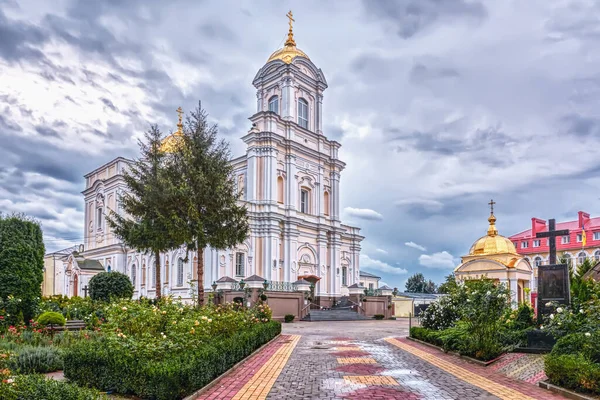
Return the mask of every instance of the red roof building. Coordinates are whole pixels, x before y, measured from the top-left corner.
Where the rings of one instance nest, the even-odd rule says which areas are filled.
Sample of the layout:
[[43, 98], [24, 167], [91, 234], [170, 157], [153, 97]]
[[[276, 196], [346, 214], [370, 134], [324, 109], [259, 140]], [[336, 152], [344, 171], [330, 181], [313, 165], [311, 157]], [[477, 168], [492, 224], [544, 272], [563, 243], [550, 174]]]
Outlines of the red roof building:
[[[570, 234], [556, 239], [557, 259], [563, 257], [568, 259], [574, 267], [582, 263], [586, 258], [591, 258], [597, 261], [600, 261], [600, 217], [590, 218], [589, 214], [579, 210], [577, 220], [556, 223], [556, 230], [568, 229]], [[513, 242], [518, 253], [528, 258], [533, 266], [548, 264], [549, 252], [549, 242], [547, 238], [536, 239], [536, 233], [549, 231], [547, 221], [536, 218], [531, 218], [531, 228], [525, 231], [515, 234], [508, 238]], [[584, 236], [583, 231], [585, 229], [586, 244], [583, 243]], [[537, 271], [534, 269], [534, 275], [537, 276]]]

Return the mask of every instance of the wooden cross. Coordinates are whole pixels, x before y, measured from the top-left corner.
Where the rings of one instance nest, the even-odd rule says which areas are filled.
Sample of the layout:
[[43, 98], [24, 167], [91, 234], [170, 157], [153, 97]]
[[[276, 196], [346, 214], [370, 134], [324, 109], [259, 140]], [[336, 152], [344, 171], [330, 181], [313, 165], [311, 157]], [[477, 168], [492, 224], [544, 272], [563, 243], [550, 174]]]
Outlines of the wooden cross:
[[493, 199], [489, 202], [491, 203], [487, 203], [491, 206], [491, 214], [493, 214], [494, 210], [494, 205], [497, 203], [493, 201]]
[[87, 296], [88, 289], [89, 291], [87, 284], [83, 289], [84, 293], [84, 297], [88, 297]]
[[536, 238], [549, 238], [549, 265], [556, 265], [556, 237], [561, 236], [569, 235], [569, 229], [559, 230], [555, 230], [555, 219], [549, 219], [549, 227], [548, 232], [541, 232], [536, 234]]
[[293, 15], [291, 9], [286, 15], [289, 19], [289, 28], [291, 32], [292, 30], [292, 23], [296, 21], [293, 19]]

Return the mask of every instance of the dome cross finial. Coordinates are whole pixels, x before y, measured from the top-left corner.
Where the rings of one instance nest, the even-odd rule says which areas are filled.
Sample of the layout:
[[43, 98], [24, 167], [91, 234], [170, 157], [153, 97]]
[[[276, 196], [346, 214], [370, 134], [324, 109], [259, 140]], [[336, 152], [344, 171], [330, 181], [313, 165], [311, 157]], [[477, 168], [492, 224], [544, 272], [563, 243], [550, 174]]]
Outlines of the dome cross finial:
[[294, 41], [293, 34], [293, 22], [295, 22], [291, 9], [286, 15], [288, 17], [289, 21], [289, 26], [288, 37], [285, 43], [285, 46], [296, 46], [295, 39]]
[[492, 199], [488, 205], [490, 205], [491, 209], [491, 214], [495, 213], [494, 212], [494, 205], [497, 203], [493, 201], [495, 200]]
[[492, 200], [487, 204], [491, 206], [491, 213], [489, 219], [488, 217], [489, 227], [487, 232], [488, 236], [494, 236], [498, 235], [498, 231], [495, 225], [496, 219], [494, 215], [494, 205], [497, 203]]
[[178, 117], [177, 132], [181, 134], [183, 133], [183, 128], [182, 119], [183, 111], [181, 107], [177, 107], [179, 108], [175, 111], [178, 113]]

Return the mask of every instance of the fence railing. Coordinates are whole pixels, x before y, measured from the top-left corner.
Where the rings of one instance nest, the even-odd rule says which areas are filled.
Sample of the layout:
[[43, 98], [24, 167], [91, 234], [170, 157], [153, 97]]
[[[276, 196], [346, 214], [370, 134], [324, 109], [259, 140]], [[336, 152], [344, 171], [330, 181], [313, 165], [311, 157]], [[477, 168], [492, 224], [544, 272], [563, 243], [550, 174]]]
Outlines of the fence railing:
[[365, 289], [365, 295], [368, 296], [381, 296], [382, 294], [381, 290], [379, 289]]
[[[267, 281], [267, 287], [266, 291], [285, 292], [294, 292], [298, 291], [297, 286], [293, 283], [289, 282], [277, 281]], [[232, 291], [242, 291], [245, 289], [242, 289], [239, 282], [234, 282], [236, 283], [232, 283]], [[243, 286], [247, 289], [247, 284]]]

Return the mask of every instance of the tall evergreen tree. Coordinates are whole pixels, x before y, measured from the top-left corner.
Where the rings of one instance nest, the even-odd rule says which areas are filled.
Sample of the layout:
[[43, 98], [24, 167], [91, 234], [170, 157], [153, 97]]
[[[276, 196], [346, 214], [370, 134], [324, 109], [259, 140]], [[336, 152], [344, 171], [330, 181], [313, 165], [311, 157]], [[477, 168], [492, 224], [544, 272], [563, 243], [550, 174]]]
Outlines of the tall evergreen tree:
[[209, 125], [206, 113], [199, 104], [198, 108], [188, 117], [180, 145], [175, 153], [173, 181], [179, 182], [178, 186], [184, 195], [178, 203], [187, 222], [187, 250], [198, 251], [197, 276], [198, 301], [201, 306], [204, 301], [204, 251], [207, 246], [220, 249], [230, 248], [244, 241], [248, 233], [248, 225], [246, 207], [237, 203], [241, 194], [237, 191], [230, 159], [230, 152], [228, 143], [217, 138], [218, 129], [216, 125]]
[[123, 216], [112, 211], [106, 218], [116, 236], [122, 239], [124, 243], [133, 248], [153, 254], [155, 263], [156, 298], [160, 298], [162, 294], [162, 284], [160, 266], [160, 253], [177, 247], [184, 243], [186, 222], [181, 218], [176, 205], [180, 195], [179, 188], [170, 180], [168, 159], [173, 155], [167, 152], [162, 151], [161, 147], [163, 136], [157, 126], [152, 126], [145, 136], [145, 140], [139, 142], [141, 153], [141, 157], [133, 162], [124, 173], [124, 179], [128, 187], [128, 191], [121, 199], [121, 208], [126, 212]]
[[22, 313], [23, 320], [28, 321], [34, 316], [35, 308], [41, 296], [41, 286], [43, 279], [44, 256], [45, 250], [42, 231], [38, 222], [22, 214], [15, 214], [3, 217], [0, 212], [0, 303], [12, 295], [17, 300], [18, 306], [9, 320], [13, 324], [20, 322], [17, 314]]
[[422, 273], [415, 273], [413, 276], [409, 277], [405, 285], [406, 292], [413, 293], [436, 293], [437, 288], [434, 282], [430, 280], [428, 282], [425, 278]]

